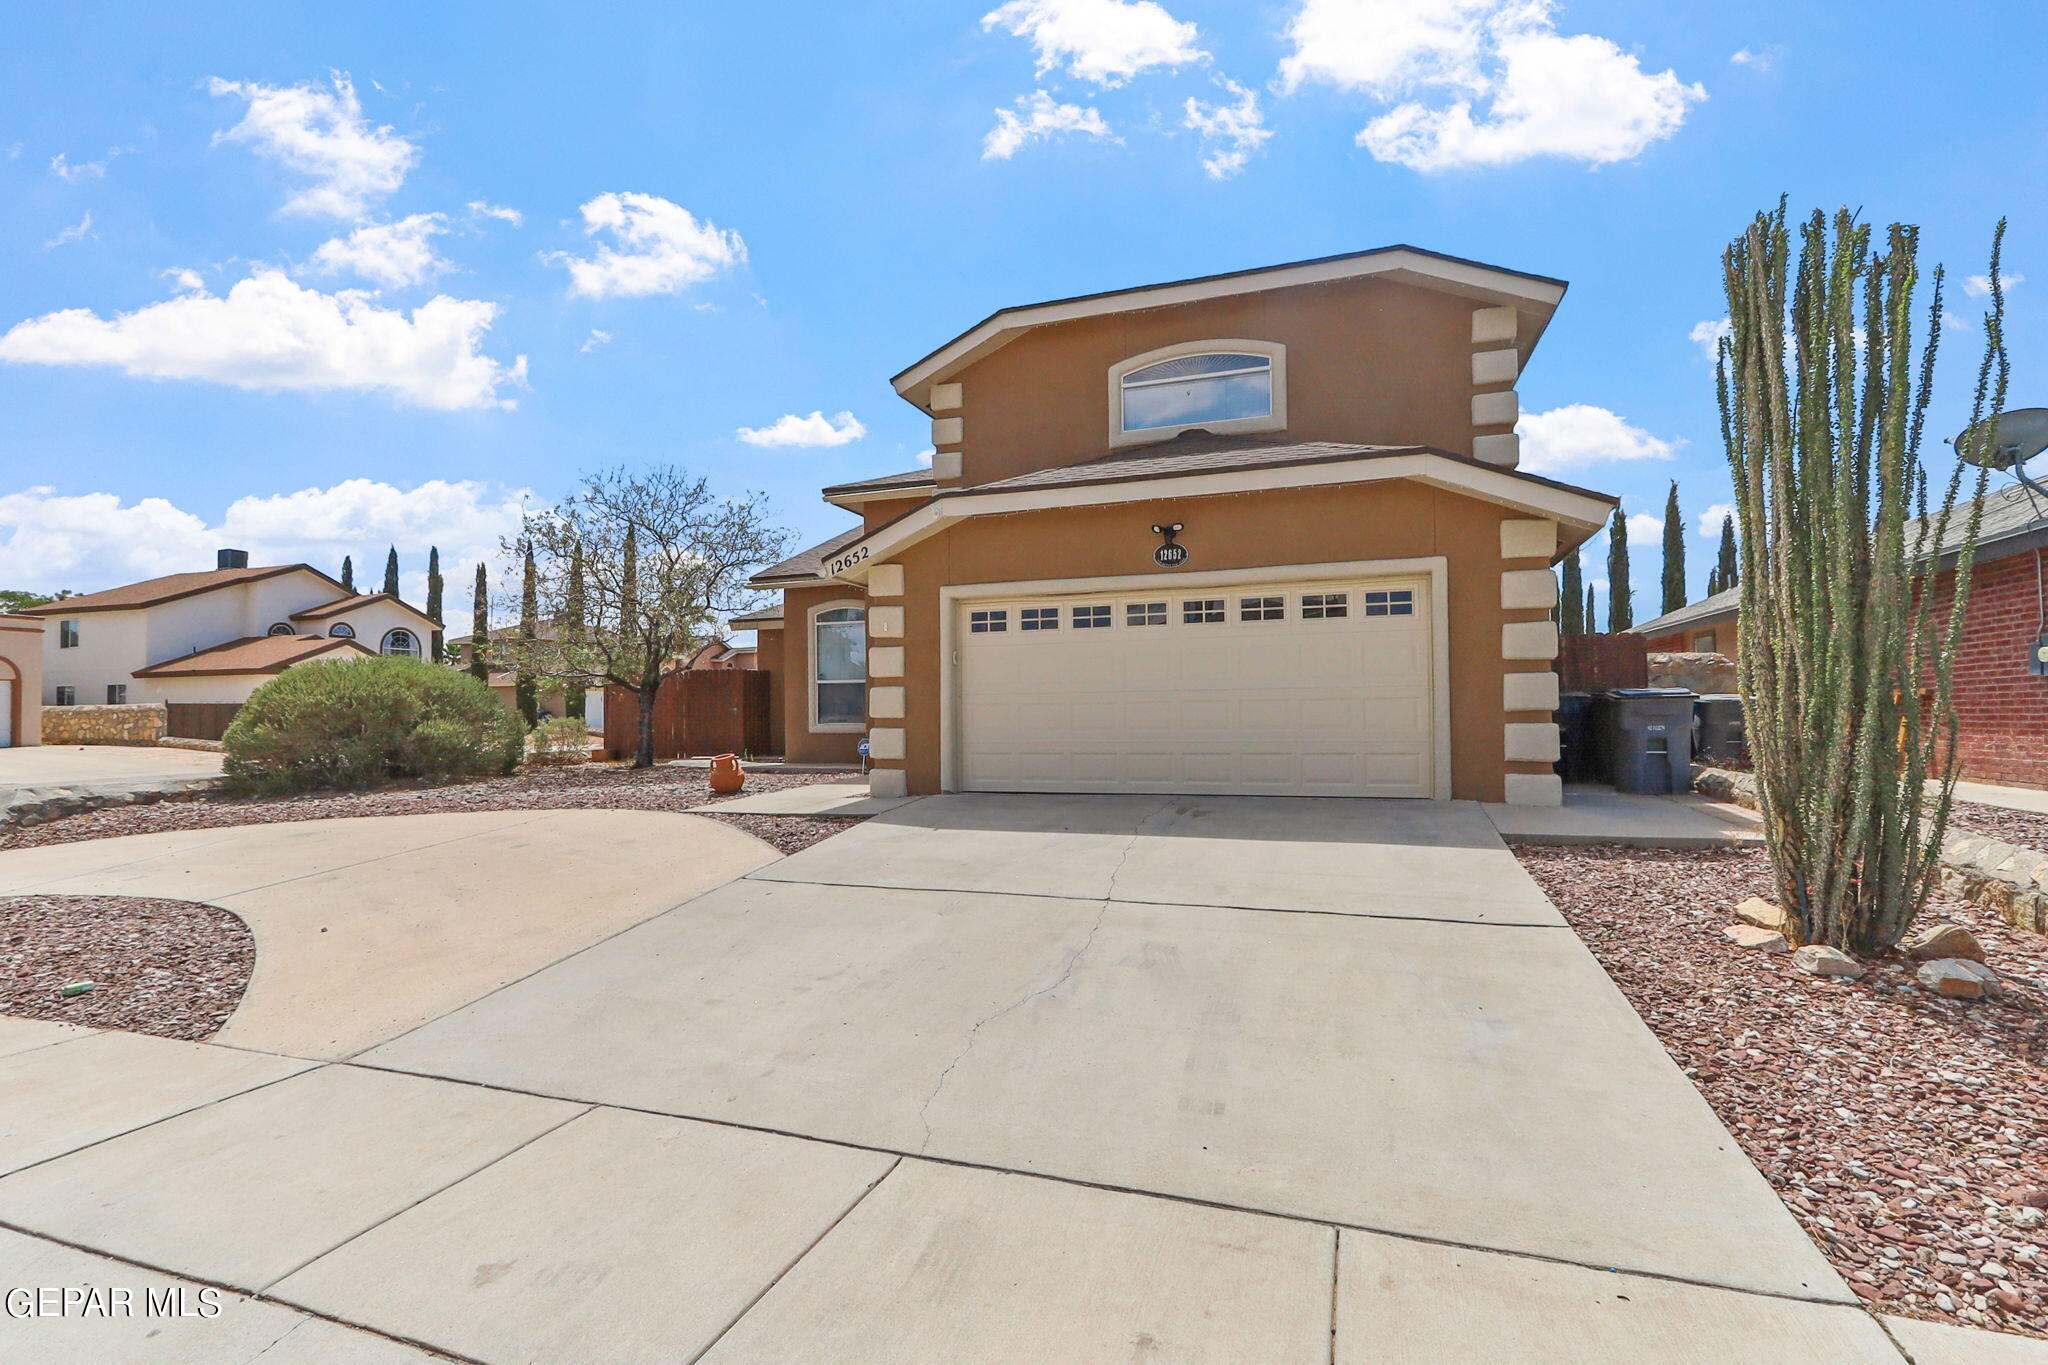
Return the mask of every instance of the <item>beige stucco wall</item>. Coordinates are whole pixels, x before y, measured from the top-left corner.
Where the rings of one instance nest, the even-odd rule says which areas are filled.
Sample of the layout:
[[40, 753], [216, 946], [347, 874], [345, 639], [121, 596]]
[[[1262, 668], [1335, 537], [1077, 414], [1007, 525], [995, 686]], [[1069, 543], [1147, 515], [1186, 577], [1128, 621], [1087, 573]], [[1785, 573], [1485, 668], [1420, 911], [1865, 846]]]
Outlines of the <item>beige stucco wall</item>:
[[778, 697], [782, 715], [785, 758], [792, 763], [858, 763], [858, 745], [863, 735], [856, 732], [817, 732], [810, 726], [810, 612], [826, 604], [843, 600], [865, 605], [863, 590], [853, 585], [835, 584], [814, 588], [794, 589], [785, 592], [783, 640], [778, 668], [774, 668], [772, 687]]
[[41, 681], [44, 622], [36, 617], [0, 614], [0, 679], [9, 682], [6, 720], [10, 746], [27, 746], [40, 744], [42, 700]]
[[[1435, 624], [1447, 633], [1449, 650], [1451, 797], [1499, 802], [1508, 773], [1550, 774], [1547, 763], [1511, 763], [1504, 758], [1504, 726], [1510, 722], [1548, 723], [1549, 711], [1509, 712], [1504, 705], [1503, 673], [1546, 666], [1502, 661], [1502, 625], [1547, 620], [1547, 610], [1502, 608], [1501, 575], [1506, 570], [1548, 567], [1543, 558], [1505, 559], [1499, 523], [1528, 515], [1423, 484], [1394, 482], [1036, 512], [972, 519], [905, 552], [899, 559], [906, 571], [904, 768], [909, 792], [937, 792], [941, 776], [940, 588], [1028, 580], [1156, 575], [1163, 583], [1220, 570], [1443, 556], [1447, 563], [1448, 619]], [[1184, 522], [1181, 540], [1193, 553], [1182, 570], [1160, 570], [1153, 561], [1153, 523]], [[809, 593], [814, 602], [835, 594], [823, 588]]]
[[1469, 299], [1384, 280], [1365, 279], [1290, 288], [1059, 323], [1032, 330], [950, 377], [961, 383], [962, 405], [945, 416], [963, 418], [962, 474], [958, 484], [973, 485], [1108, 453], [1110, 369], [1120, 361], [1158, 348], [1211, 338], [1276, 342], [1286, 346], [1286, 427], [1275, 440], [1429, 445], [1467, 456], [1473, 452], [1472, 316], [1477, 305]]

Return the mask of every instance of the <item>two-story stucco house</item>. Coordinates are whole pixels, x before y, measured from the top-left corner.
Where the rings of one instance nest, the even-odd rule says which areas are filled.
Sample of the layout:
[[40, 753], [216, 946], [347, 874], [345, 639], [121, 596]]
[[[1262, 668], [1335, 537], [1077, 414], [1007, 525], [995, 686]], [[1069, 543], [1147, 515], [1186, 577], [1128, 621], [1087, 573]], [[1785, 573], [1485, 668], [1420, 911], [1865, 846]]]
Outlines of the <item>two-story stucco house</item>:
[[240, 703], [268, 678], [311, 659], [378, 653], [419, 657], [426, 651], [439, 622], [389, 593], [357, 594], [307, 564], [250, 567], [245, 551], [221, 550], [214, 570], [174, 574], [54, 602], [30, 610], [47, 623], [43, 638], [42, 696], [45, 705], [141, 703]]
[[850, 530], [758, 575], [782, 605], [733, 622], [760, 630], [761, 664], [776, 674], [777, 725], [791, 760], [849, 761], [867, 738], [878, 794], [951, 790], [1289, 794], [1558, 802], [1553, 564], [1601, 527], [1616, 499], [1518, 470], [1517, 382], [1565, 289], [1564, 282], [1403, 246], [1000, 310], [895, 376], [896, 392], [932, 417], [933, 467], [824, 489], [824, 498], [861, 518]]

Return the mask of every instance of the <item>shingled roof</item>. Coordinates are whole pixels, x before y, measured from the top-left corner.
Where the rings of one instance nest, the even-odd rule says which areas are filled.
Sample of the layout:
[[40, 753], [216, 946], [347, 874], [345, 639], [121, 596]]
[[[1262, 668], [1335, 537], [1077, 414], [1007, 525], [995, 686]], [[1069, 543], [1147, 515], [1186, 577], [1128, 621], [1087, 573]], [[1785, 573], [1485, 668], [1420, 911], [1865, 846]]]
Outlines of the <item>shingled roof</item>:
[[29, 608], [23, 614], [43, 616], [66, 616], [91, 612], [139, 609], [224, 588], [299, 571], [312, 573], [334, 585], [341, 592], [341, 585], [305, 563], [279, 566], [220, 569], [167, 575]]
[[763, 583], [814, 578], [827, 560], [833, 555], [857, 541], [866, 533], [864, 527], [857, 525], [826, 541], [802, 551], [757, 573], [751, 582]]
[[375, 655], [373, 651], [352, 639], [328, 636], [275, 635], [246, 637], [151, 665], [135, 671], [135, 678], [152, 678], [281, 673], [289, 666], [332, 653], [353, 651], [363, 655]]

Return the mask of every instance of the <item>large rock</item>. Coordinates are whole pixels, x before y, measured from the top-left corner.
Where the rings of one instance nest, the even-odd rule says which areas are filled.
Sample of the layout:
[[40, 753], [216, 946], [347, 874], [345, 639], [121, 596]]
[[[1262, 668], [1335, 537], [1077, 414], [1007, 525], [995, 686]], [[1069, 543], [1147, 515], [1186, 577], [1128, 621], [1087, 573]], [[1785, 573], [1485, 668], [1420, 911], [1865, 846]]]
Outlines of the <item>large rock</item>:
[[1793, 955], [1793, 964], [1800, 969], [1814, 975], [1852, 979], [1862, 976], [1865, 969], [1847, 954], [1826, 945], [1809, 944], [1798, 948]]
[[1982, 946], [1968, 929], [1946, 921], [1932, 923], [1914, 931], [1902, 942], [1901, 949], [1907, 956], [1920, 961], [1931, 961], [1941, 959], [1964, 959], [1980, 963], [1987, 960]]
[[1684, 688], [1703, 695], [1738, 693], [1739, 689], [1735, 662], [1723, 654], [1706, 652], [1652, 652], [1647, 655], [1648, 686], [1659, 688]]
[[1980, 961], [1961, 958], [1928, 961], [1917, 970], [1916, 978], [1922, 986], [1945, 997], [1961, 999], [1982, 999], [2002, 995], [2005, 991], [1995, 972]]
[[1790, 951], [1789, 942], [1783, 933], [1753, 924], [1737, 924], [1724, 927], [1723, 934], [1738, 947], [1756, 949], [1768, 954], [1776, 954]]
[[1751, 897], [1735, 907], [1734, 913], [1736, 917], [1758, 927], [1774, 931], [1784, 931], [1790, 919], [1783, 909], [1759, 897]]

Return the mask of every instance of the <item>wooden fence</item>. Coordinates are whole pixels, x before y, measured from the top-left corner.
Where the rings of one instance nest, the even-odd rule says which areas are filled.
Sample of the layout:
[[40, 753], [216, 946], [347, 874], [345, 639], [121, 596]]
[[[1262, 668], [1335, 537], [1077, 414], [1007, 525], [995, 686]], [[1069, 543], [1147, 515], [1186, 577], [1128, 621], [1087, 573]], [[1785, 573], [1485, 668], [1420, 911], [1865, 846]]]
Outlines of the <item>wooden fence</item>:
[[167, 703], [166, 737], [217, 741], [222, 739], [226, 730], [241, 707], [241, 703]]
[[[655, 760], [723, 754], [762, 754], [770, 751], [770, 673], [762, 670], [710, 670], [679, 673], [666, 680], [657, 696], [654, 712]], [[632, 692], [615, 686], [607, 688], [604, 709], [604, 744], [616, 756], [631, 756], [638, 742], [638, 697]]]
[[1617, 688], [1640, 688], [1648, 685], [1648, 638], [1633, 634], [1591, 634], [1562, 637], [1558, 665], [1560, 690], [1565, 693], [1595, 693]]

